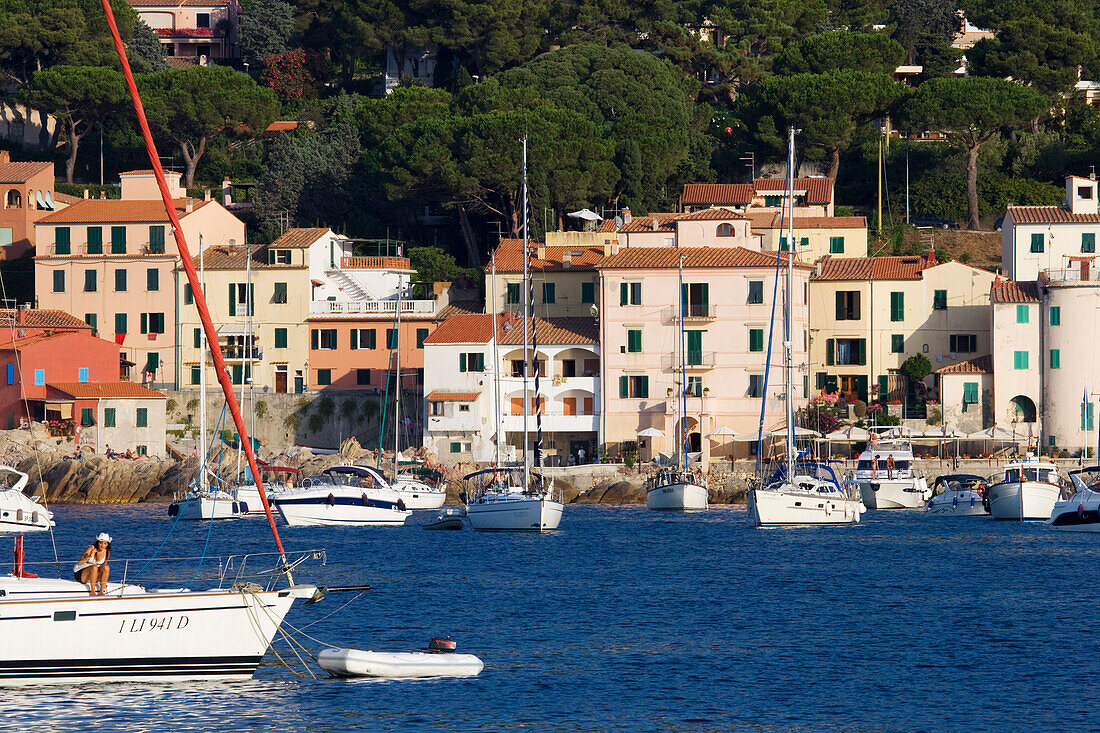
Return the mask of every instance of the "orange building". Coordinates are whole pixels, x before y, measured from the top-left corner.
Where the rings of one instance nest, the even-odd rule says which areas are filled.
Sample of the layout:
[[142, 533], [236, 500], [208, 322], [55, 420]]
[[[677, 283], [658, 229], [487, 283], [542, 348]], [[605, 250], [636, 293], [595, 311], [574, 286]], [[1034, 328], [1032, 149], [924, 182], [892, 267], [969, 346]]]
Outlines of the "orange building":
[[[370, 389], [384, 392], [397, 366], [397, 328], [392, 312], [387, 316], [354, 315], [310, 318], [309, 387], [313, 389]], [[402, 389], [419, 389], [423, 386], [424, 341], [435, 329], [440, 320], [433, 311], [425, 314], [403, 314], [400, 326], [400, 366]]]
[[58, 208], [55, 197], [53, 163], [41, 161], [12, 162], [8, 151], [0, 151], [0, 191], [3, 197], [3, 207], [0, 211], [0, 259], [16, 259], [35, 246], [35, 222], [50, 214]]

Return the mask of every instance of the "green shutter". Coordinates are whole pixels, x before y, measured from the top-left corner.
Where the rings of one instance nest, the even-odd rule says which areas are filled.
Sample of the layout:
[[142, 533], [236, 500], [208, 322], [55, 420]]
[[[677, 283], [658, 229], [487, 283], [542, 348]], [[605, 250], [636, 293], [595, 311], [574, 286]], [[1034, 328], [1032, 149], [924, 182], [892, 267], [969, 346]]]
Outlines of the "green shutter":
[[150, 252], [155, 253], [163, 253], [165, 250], [165, 227], [162, 225], [151, 225], [149, 228]]
[[115, 334], [127, 334], [127, 315], [123, 313], [115, 314]]
[[1029, 307], [1025, 304], [1017, 304], [1017, 313], [1016, 320], [1018, 324], [1025, 324], [1029, 322]]
[[148, 319], [149, 313], [140, 313], [140, 333], [144, 334], [148, 333]]
[[278, 282], [274, 284], [274, 302], [280, 304], [284, 304], [288, 302], [287, 283], [283, 282]]
[[255, 316], [255, 302], [254, 283], [249, 283], [248, 286], [248, 316]]
[[904, 320], [904, 292], [891, 292], [891, 322], [900, 322]]
[[628, 376], [623, 375], [619, 377], [619, 394], [620, 398], [628, 398]]
[[69, 227], [55, 227], [55, 254], [63, 255], [67, 255], [71, 253], [71, 231]]
[[136, 427], [148, 427], [148, 412], [147, 408], [137, 408], [136, 421]]
[[311, 329], [311, 350], [319, 350], [319, 329]]
[[844, 253], [844, 236], [835, 236], [830, 238], [830, 254], [840, 254]]
[[712, 315], [712, 310], [710, 309], [709, 288], [709, 283], [700, 283], [701, 296], [701, 300], [703, 311], [703, 315], [710, 316]]
[[750, 329], [749, 334], [749, 352], [759, 352], [763, 351], [764, 345], [764, 333], [763, 329]]
[[102, 254], [103, 250], [103, 227], [88, 227], [87, 231], [88, 249], [88, 254]]
[[879, 387], [878, 397], [880, 401], [886, 401], [889, 388], [889, 382], [888, 375], [879, 375], [878, 379]]
[[201, 339], [202, 335], [202, 331], [201, 328], [194, 328], [194, 348], [198, 349], [202, 348], [202, 343]]
[[1096, 253], [1095, 238], [1095, 233], [1090, 232], [1082, 234], [1082, 240], [1081, 249], [1082, 253]]
[[628, 304], [629, 296], [629, 288], [628, 283], [624, 282], [620, 284], [620, 295], [621, 305], [625, 306]]
[[484, 372], [485, 369], [484, 364], [484, 353], [476, 353], [476, 371], [480, 372]]
[[868, 379], [867, 375], [859, 375], [855, 377], [855, 390], [860, 401], [867, 402], [868, 396]]
[[825, 361], [826, 365], [834, 365], [835, 355], [835, 339], [826, 339], [826, 352]]
[[287, 338], [288, 330], [285, 328], [276, 328], [275, 333], [274, 344], [275, 348], [287, 348]]
[[111, 226], [111, 254], [126, 254], [126, 230], [125, 226]]
[[350, 350], [358, 350], [358, 329], [352, 328], [350, 332]]
[[978, 382], [968, 382], [964, 384], [963, 404], [976, 404], [979, 402], [978, 393]]
[[640, 353], [642, 349], [641, 343], [642, 339], [642, 332], [639, 330], [627, 330], [627, 351], [630, 353]]
[[467, 372], [467, 353], [459, 353], [459, 368], [460, 372]]
[[376, 349], [376, 330], [371, 328], [368, 332], [368, 338], [367, 340], [368, 344], [367, 348], [372, 349]]
[[648, 376], [641, 376], [637, 378], [638, 384], [638, 392], [634, 397], [641, 399], [649, 398], [648, 387]]
[[103, 426], [112, 428], [116, 426], [116, 408], [105, 408], [104, 413]]
[[416, 333], [417, 341], [417, 349], [424, 349], [424, 342], [429, 334], [429, 329], [423, 328], [425, 329], [417, 329]]
[[1049, 353], [1050, 367], [1052, 369], [1056, 369], [1060, 368], [1060, 349], [1051, 349]]
[[935, 290], [934, 293], [933, 309], [940, 310], [947, 308], [947, 290]]
[[686, 316], [689, 312], [689, 288], [688, 284], [684, 283], [681, 286], [681, 313]]
[[845, 294], [842, 290], [835, 293], [836, 311], [836, 315], [835, 317], [838, 321], [846, 319], [845, 298]]
[[1031, 236], [1031, 244], [1030, 249], [1031, 253], [1044, 253], [1044, 234], [1040, 233], [1033, 233]]
[[543, 293], [543, 302], [547, 304], [552, 304], [556, 302], [555, 291], [555, 284], [552, 282], [544, 282], [542, 287]]
[[1024, 370], [1028, 369], [1028, 351], [1014, 351], [1014, 368], [1018, 370]]
[[891, 349], [892, 353], [902, 353], [904, 350], [904, 336], [901, 334], [893, 334], [891, 337]]
[[686, 359], [688, 364], [693, 365], [698, 365], [702, 363], [702, 339], [703, 331], [694, 330], [692, 331], [686, 331], [687, 343], [687, 350]]
[[857, 363], [860, 365], [866, 365], [866, 339], [857, 339], [858, 349], [858, 356]]
[[1060, 306], [1054, 306], [1050, 308], [1050, 326], [1060, 326]]
[[582, 303], [594, 303], [595, 298], [594, 297], [595, 284], [590, 282], [582, 283]]
[[236, 316], [237, 306], [237, 291], [236, 284], [232, 283], [228, 284], [229, 294], [229, 316]]

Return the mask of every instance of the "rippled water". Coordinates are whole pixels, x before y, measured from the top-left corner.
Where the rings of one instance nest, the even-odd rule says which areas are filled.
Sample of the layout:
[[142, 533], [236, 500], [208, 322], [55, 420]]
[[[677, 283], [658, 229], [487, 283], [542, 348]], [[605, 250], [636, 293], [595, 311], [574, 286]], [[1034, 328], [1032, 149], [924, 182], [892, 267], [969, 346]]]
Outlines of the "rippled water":
[[[333, 595], [313, 606], [296, 605], [288, 620], [313, 636], [328, 644], [398, 652], [418, 648], [433, 634], [447, 633], [487, 663], [480, 678], [410, 682], [299, 679], [268, 654], [254, 681], [246, 683], [100, 686], [9, 692], [0, 697], [0, 725], [6, 730], [119, 730], [366, 731], [370, 730], [711, 731], [1073, 730], [1094, 728], [1097, 638], [1092, 629], [1100, 537], [1052, 533], [1039, 523], [999, 523], [984, 519], [926, 518], [915, 512], [871, 512], [861, 527], [754, 530], [742, 508], [720, 508], [698, 515], [671, 516], [634, 508], [570, 506], [558, 532], [545, 535], [426, 532], [416, 528], [281, 528], [288, 548], [325, 547], [329, 565], [299, 573], [299, 580], [333, 584], [370, 583], [375, 589], [329, 618], [350, 596]], [[113, 567], [126, 557], [149, 557], [171, 527], [162, 507], [58, 507], [56, 542], [61, 556], [74, 559], [99, 530], [115, 535]], [[211, 554], [270, 550], [265, 521], [249, 519], [215, 525], [210, 542]], [[206, 538], [207, 525], [179, 524], [165, 545], [166, 554], [199, 555]], [[27, 539], [28, 560], [53, 557], [47, 536]]]

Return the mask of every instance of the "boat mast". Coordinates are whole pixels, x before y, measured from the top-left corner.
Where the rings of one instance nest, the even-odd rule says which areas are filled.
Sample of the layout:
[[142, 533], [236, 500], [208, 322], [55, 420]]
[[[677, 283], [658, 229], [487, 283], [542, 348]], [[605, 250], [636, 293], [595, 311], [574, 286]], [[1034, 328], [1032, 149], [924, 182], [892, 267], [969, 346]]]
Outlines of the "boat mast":
[[684, 322], [683, 256], [680, 252], [678, 264], [678, 280], [680, 297], [678, 346], [680, 361], [679, 397], [678, 401], [679, 413], [680, 437], [677, 448], [677, 466], [687, 470], [687, 441], [686, 426], [687, 408], [686, 385], [686, 351]]
[[398, 474], [399, 460], [400, 403], [400, 330], [401, 326], [400, 313], [402, 289], [399, 275], [399, 284], [395, 306], [396, 316], [395, 341], [395, 403], [394, 436], [393, 478], [396, 483]]
[[498, 343], [498, 332], [497, 313], [495, 297], [497, 292], [496, 285], [495, 250], [491, 257], [491, 291], [493, 295], [493, 312], [492, 316], [493, 330], [493, 380], [494, 436], [495, 458], [494, 466], [500, 466], [501, 417], [500, 412], [500, 366]]
[[787, 281], [784, 326], [784, 335], [787, 433], [786, 437], [787, 475], [789, 482], [794, 480], [795, 445], [794, 434], [794, 415], [792, 345], [793, 293], [793, 264], [795, 248], [793, 219], [794, 209], [794, 171], [794, 144], [795, 130], [792, 126], [789, 130], [787, 205], [789, 209], [788, 225], [787, 272]]
[[[245, 392], [252, 366], [251, 312], [252, 308], [251, 287], [251, 247], [247, 242], [244, 246], [246, 257], [245, 323], [244, 346], [242, 356], [242, 375], [240, 405], [246, 405]], [[243, 450], [243, 437], [239, 436], [240, 440], [238, 447], [235, 476], [240, 477], [240, 462]]]
[[528, 377], [530, 369], [529, 344], [529, 339], [528, 335], [530, 302], [533, 298], [533, 285], [529, 279], [529, 246], [527, 214], [527, 139], [525, 135], [522, 140], [522, 206], [523, 272], [523, 280], [528, 289], [528, 293], [524, 300], [523, 312], [524, 334], [524, 363], [522, 387], [523, 391], [523, 488], [525, 492], [529, 485], [528, 458], [528, 442], [529, 438], [528, 421], [529, 406], [528, 397]]
[[[207, 345], [205, 333], [203, 331], [200, 341], [200, 406], [199, 411], [200, 433], [200, 441], [199, 491], [203, 492], [206, 488], [206, 460], [207, 456], [206, 419], [206, 357]], [[203, 237], [200, 233], [199, 238], [200, 256], [200, 287], [205, 289]]]
[[248, 433], [226, 369], [225, 361], [210, 314], [206, 299], [199, 286], [198, 274], [191, 258], [174, 200], [170, 192], [135, 81], [109, 0], [100, 0], [110, 30], [117, 55], [119, 59], [149, 160], [152, 167], [185, 273], [195, 295], [195, 304], [211, 351], [211, 355], [217, 377], [236, 427], [245, 443], [245, 451], [249, 466], [257, 480], [257, 487], [282, 564], [281, 570], [290, 585], [294, 585], [293, 577], [266, 493], [263, 487], [254, 452], [248, 438]]

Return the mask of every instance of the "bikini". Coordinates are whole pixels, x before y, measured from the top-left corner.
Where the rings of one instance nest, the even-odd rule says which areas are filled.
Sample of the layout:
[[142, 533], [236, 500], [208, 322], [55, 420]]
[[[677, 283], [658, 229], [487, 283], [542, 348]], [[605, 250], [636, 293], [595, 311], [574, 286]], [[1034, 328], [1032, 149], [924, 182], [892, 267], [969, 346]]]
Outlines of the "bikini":
[[82, 570], [89, 567], [98, 567], [103, 565], [107, 560], [107, 553], [105, 550], [104, 559], [97, 561], [94, 558], [95, 556], [93, 552], [92, 562], [78, 563], [74, 566], [74, 579], [80, 583]]

